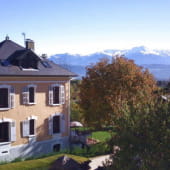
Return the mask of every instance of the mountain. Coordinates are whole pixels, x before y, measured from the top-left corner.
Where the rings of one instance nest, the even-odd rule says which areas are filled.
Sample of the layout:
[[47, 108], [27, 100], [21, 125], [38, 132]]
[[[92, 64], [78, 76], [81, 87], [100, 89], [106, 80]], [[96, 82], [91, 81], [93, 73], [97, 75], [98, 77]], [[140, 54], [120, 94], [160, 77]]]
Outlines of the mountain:
[[57, 54], [50, 57], [49, 58], [49, 59], [58, 64], [62, 65], [66, 68], [78, 74], [80, 77], [85, 75], [85, 67], [91, 64], [95, 64], [97, 62], [102, 58], [106, 57], [110, 59], [117, 55], [122, 55], [127, 58], [130, 59], [134, 60], [134, 62], [138, 65], [145, 67], [143, 68], [148, 68], [150, 72], [154, 75], [156, 79], [161, 80], [169, 80], [170, 78], [170, 51], [168, 50], [155, 50], [147, 48], [143, 46], [139, 46], [141, 47], [135, 47], [130, 49], [122, 50], [111, 49], [105, 50], [101, 52], [98, 52], [86, 55], [74, 54], [65, 53], [63, 54]]
[[112, 54], [103, 52], [99, 52], [91, 54], [87, 55], [73, 54], [66, 53], [62, 54], [57, 54], [53, 56], [52, 55], [49, 59], [55, 62], [56, 63], [61, 64], [78, 65], [82, 66], [86, 66], [92, 63], [96, 63], [100, 59], [104, 57], [109, 57], [111, 59]]

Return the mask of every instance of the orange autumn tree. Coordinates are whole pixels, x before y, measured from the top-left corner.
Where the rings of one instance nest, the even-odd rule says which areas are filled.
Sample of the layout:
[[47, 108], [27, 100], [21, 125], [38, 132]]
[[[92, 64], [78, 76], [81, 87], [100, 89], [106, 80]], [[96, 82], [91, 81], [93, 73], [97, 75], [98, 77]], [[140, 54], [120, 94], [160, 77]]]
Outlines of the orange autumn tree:
[[83, 110], [83, 114], [84, 120], [89, 126], [93, 126], [98, 127], [105, 125], [113, 125], [116, 120], [119, 119], [119, 121], [122, 117], [128, 119], [129, 115], [138, 112], [140, 109], [140, 113], [141, 113], [147, 110], [147, 106], [154, 102], [154, 97], [153, 93], [157, 88], [156, 83], [152, 75], [146, 70], [141, 67], [137, 66], [133, 61], [122, 57], [118, 57], [111, 62], [107, 59], [103, 59], [95, 65], [92, 65], [87, 68], [87, 72], [85, 77], [83, 77], [82, 82], [80, 86], [80, 105]]

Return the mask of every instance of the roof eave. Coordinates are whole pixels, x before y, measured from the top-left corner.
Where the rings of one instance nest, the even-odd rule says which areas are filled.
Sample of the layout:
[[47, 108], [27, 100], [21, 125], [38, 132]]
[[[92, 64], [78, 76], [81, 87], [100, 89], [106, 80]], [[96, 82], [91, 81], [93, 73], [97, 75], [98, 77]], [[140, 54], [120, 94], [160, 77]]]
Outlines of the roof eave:
[[79, 75], [0, 75], [0, 77], [76, 77]]

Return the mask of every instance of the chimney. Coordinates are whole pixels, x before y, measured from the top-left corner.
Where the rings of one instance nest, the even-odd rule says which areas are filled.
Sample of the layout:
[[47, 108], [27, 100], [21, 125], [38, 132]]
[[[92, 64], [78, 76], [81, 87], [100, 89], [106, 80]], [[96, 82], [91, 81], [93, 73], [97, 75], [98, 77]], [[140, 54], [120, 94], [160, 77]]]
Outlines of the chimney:
[[34, 51], [34, 41], [30, 39], [26, 39], [25, 41], [26, 49], [30, 49], [30, 50]]
[[47, 59], [48, 58], [47, 54], [43, 54], [40, 56], [44, 59]]
[[9, 36], [7, 35], [6, 34], [5, 40], [9, 40]]

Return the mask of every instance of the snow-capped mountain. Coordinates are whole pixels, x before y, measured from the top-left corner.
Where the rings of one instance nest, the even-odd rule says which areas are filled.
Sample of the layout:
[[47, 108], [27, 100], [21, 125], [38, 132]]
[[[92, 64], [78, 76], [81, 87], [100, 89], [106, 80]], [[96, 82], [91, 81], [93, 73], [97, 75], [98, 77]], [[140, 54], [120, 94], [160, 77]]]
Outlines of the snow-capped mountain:
[[88, 65], [93, 64], [97, 62], [102, 58], [106, 57], [110, 59], [111, 59], [116, 55], [122, 55], [127, 58], [130, 59], [134, 60], [135, 63], [139, 65], [149, 69], [151, 73], [153, 73], [156, 79], [170, 79], [170, 50], [155, 50], [147, 48], [143, 46], [139, 46], [141, 47], [136, 47], [129, 49], [122, 50], [110, 49], [99, 52], [93, 53], [88, 55], [72, 54], [67, 53], [63, 54], [57, 54], [50, 57], [49, 59], [53, 61], [58, 64], [64, 65], [65, 66], [72, 71], [80, 75], [81, 76], [85, 75], [85, 67]]

